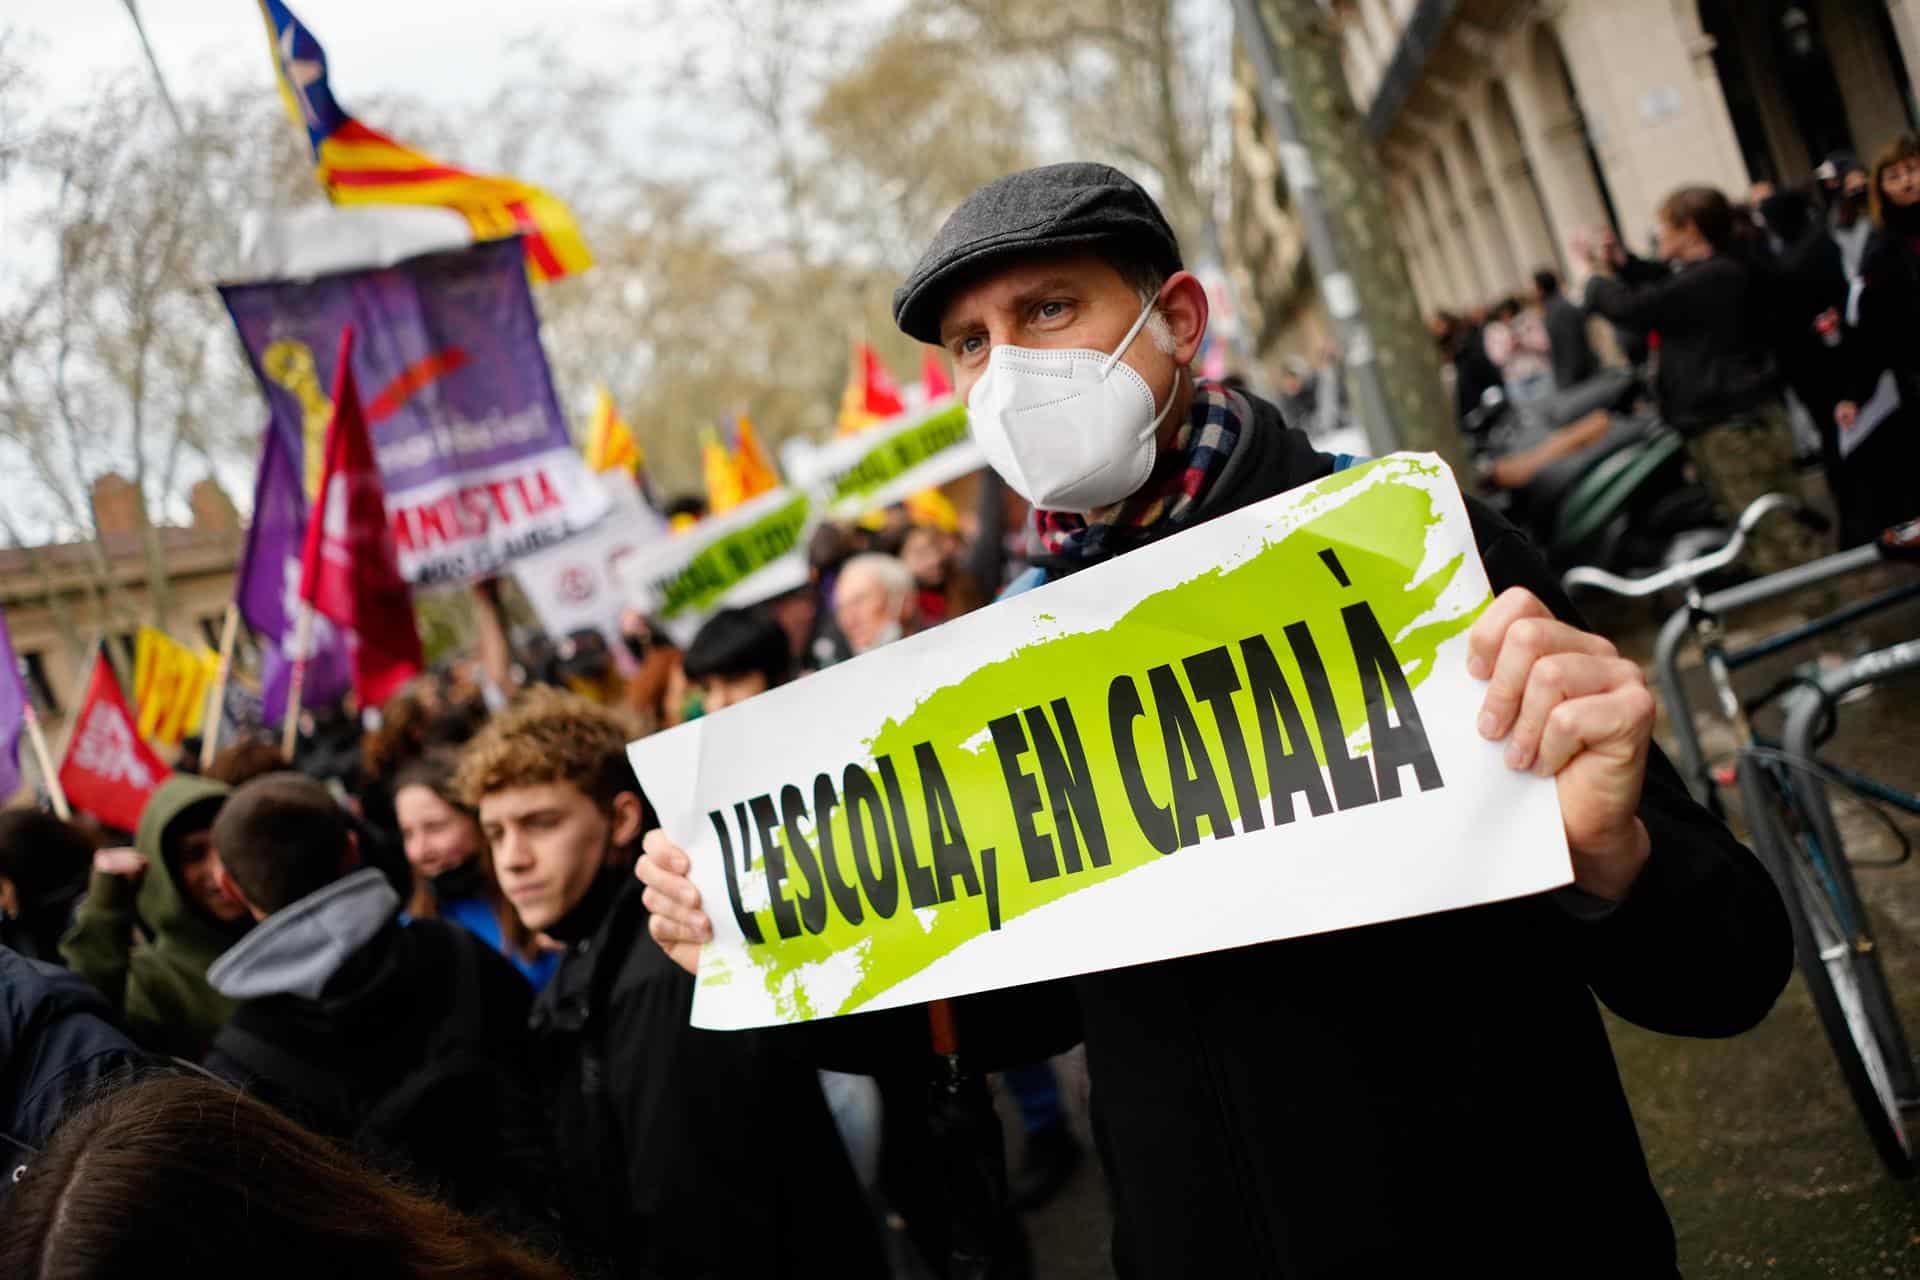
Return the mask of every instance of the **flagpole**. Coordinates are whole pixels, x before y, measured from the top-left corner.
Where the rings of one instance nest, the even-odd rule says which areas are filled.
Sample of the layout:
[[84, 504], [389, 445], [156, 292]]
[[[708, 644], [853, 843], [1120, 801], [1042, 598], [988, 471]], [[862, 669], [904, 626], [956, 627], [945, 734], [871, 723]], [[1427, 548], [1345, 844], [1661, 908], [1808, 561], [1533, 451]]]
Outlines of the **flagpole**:
[[210, 718], [202, 735], [200, 767], [203, 773], [210, 767], [218, 748], [218, 742], [224, 717], [224, 695], [230, 677], [234, 647], [236, 643], [239, 614], [236, 601], [229, 601], [223, 623], [216, 676], [210, 695], [209, 705], [203, 712], [203, 718]]
[[288, 699], [285, 711], [282, 742], [282, 754], [287, 762], [292, 763], [297, 736], [308, 658], [314, 623], [314, 611], [311, 604], [303, 600], [300, 604], [300, 613], [296, 624], [295, 657], [289, 684]]
[[64, 790], [60, 783], [57, 772], [53, 767], [41, 723], [30, 701], [24, 707], [23, 720], [41, 776], [58, 817], [63, 820], [71, 820], [72, 814]]

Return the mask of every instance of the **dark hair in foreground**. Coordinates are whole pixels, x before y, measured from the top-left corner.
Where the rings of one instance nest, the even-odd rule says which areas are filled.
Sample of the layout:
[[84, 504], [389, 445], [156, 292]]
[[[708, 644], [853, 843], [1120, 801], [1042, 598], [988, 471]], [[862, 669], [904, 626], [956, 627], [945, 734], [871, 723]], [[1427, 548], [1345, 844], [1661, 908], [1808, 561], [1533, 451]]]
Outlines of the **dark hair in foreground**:
[[13, 882], [23, 902], [66, 886], [86, 877], [95, 847], [93, 841], [77, 827], [49, 813], [32, 808], [11, 808], [0, 811], [0, 876]]
[[261, 1276], [296, 1278], [506, 1277], [510, 1280], [560, 1280], [568, 1273], [467, 1216], [364, 1168], [345, 1150], [307, 1131], [272, 1107], [227, 1086], [194, 1076], [150, 1079], [107, 1093], [75, 1112], [27, 1167], [0, 1216], [0, 1274], [19, 1280], [86, 1280], [161, 1272], [209, 1280]]
[[756, 611], [731, 608], [714, 614], [700, 629], [685, 652], [683, 670], [688, 679], [697, 681], [713, 677], [736, 677], [758, 671], [765, 675], [770, 688], [781, 684], [789, 677], [792, 662], [790, 645], [785, 632], [775, 621]]
[[301, 773], [281, 772], [262, 776], [237, 789], [222, 808], [212, 828], [213, 843], [223, 865], [250, 904], [269, 915], [341, 878], [352, 835], [349, 820], [324, 786]]

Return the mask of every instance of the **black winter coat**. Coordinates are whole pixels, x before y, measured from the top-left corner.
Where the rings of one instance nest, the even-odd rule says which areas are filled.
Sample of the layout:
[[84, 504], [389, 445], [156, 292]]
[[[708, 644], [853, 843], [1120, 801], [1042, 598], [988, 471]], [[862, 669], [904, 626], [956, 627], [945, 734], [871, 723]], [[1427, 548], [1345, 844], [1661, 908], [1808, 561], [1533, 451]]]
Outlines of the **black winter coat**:
[[[1552, 894], [1342, 932], [1183, 958], [958, 1000], [962, 1041], [986, 1067], [1039, 1059], [1084, 1031], [1097, 1136], [1113, 1199], [1115, 1269], [1122, 1278], [1283, 1277], [1294, 1280], [1413, 1275], [1653, 1277], [1676, 1274], [1674, 1233], [1648, 1172], [1596, 1001], [1637, 1024], [1669, 1034], [1729, 1037], [1763, 1019], [1789, 975], [1793, 945], [1783, 905], [1759, 862], [1689, 796], [1672, 765], [1654, 749], [1640, 813], [1652, 837], [1652, 859], [1627, 900], [1604, 918], [1587, 918]], [[1202, 510], [1221, 515], [1330, 473], [1333, 464], [1257, 400], [1254, 420]], [[1525, 585], [1565, 619], [1579, 620], [1542, 560], [1514, 528], [1469, 499], [1475, 532], [1494, 590]], [[892, 1016], [904, 1041], [920, 1009], [838, 1020], [847, 1054]], [[823, 1044], [835, 1024], [819, 1023], [808, 1032]]]
[[1777, 280], [1729, 254], [1718, 253], [1709, 258], [1687, 264], [1659, 281], [1635, 285], [1613, 277], [1596, 276], [1587, 284], [1585, 307], [1623, 327], [1659, 333], [1659, 359], [1656, 392], [1663, 417], [1680, 432], [1693, 434], [1778, 396], [1778, 377], [1773, 353], [1782, 301]]
[[1554, 382], [1556, 390], [1564, 390], [1595, 376], [1600, 367], [1587, 331], [1587, 316], [1582, 308], [1563, 294], [1555, 293], [1544, 305], [1544, 323], [1549, 339]]
[[28, 1148], [42, 1149], [61, 1120], [97, 1090], [125, 1078], [147, 1062], [146, 1056], [113, 1024], [113, 1013], [102, 996], [85, 980], [61, 968], [0, 948], [0, 1199], [12, 1185], [14, 1170], [29, 1157]]
[[649, 937], [641, 886], [628, 873], [608, 871], [553, 934], [571, 942], [561, 966], [534, 1004], [532, 1022], [563, 1169], [567, 1232], [578, 1246], [615, 1260], [618, 1275], [680, 1278], [885, 1277], [876, 1227], [811, 1068], [777, 1051], [760, 1032], [711, 1032], [689, 1026], [694, 980], [670, 961]]
[[516, 1233], [537, 1230], [544, 1220], [550, 1165], [532, 1074], [526, 1020], [532, 992], [513, 966], [463, 928], [441, 920], [393, 920], [346, 960], [315, 1000], [285, 993], [242, 1001], [205, 1060], [209, 1070], [261, 1096], [316, 1132], [344, 1141], [472, 1213], [486, 1215]]

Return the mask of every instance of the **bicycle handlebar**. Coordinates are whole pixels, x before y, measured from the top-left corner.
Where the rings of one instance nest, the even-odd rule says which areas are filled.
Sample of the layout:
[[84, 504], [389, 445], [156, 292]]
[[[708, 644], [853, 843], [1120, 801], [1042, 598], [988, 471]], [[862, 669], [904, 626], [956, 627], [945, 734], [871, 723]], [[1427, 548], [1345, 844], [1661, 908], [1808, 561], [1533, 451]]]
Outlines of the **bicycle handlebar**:
[[1583, 586], [1596, 588], [1626, 598], [1643, 598], [1677, 585], [1689, 584], [1738, 560], [1750, 533], [1763, 519], [1777, 511], [1800, 512], [1803, 504], [1780, 493], [1768, 493], [1755, 500], [1741, 514], [1731, 538], [1719, 548], [1646, 577], [1634, 579], [1625, 578], [1593, 566], [1579, 566], [1563, 574], [1563, 585], [1569, 589]]

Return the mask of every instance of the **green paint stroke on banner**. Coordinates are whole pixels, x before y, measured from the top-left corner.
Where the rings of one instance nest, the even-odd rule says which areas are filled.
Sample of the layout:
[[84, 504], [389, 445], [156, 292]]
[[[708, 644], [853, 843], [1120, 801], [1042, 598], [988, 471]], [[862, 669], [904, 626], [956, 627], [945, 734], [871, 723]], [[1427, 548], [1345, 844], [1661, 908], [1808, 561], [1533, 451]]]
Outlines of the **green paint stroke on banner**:
[[835, 505], [875, 492], [940, 453], [965, 441], [969, 435], [965, 405], [957, 404], [881, 442], [834, 478], [831, 501]]
[[[1247, 824], [1266, 828], [1444, 785], [1432, 756], [1383, 767], [1379, 738], [1404, 747], [1410, 705], [1370, 724], [1366, 690], [1418, 687], [1430, 675], [1440, 644], [1466, 630], [1486, 604], [1427, 618], [1464, 563], [1458, 555], [1417, 582], [1429, 528], [1441, 518], [1427, 489], [1378, 475], [1359, 492], [1232, 567], [1208, 571], [1145, 598], [1108, 629], [1042, 638], [936, 692], [871, 734], [871, 759], [825, 775], [837, 795], [824, 840], [816, 824], [822, 794], [795, 786], [712, 815], [765, 833], [738, 875], [770, 879], [779, 904], [741, 914], [766, 941], [746, 951], [786, 1021], [848, 1012], [999, 924], [1167, 856], [1204, 856], [1206, 843]], [[1320, 496], [1358, 484], [1379, 467], [1451, 481], [1433, 464], [1399, 456], [1336, 475], [1312, 487]], [[857, 956], [861, 976], [852, 986], [816, 967], [843, 950]], [[889, 913], [872, 889], [890, 866], [897, 900]], [[702, 983], [735, 981], [729, 965], [706, 965]], [[862, 816], [859, 849], [849, 839], [848, 809]], [[804, 811], [782, 823], [774, 812], [788, 801]], [[865, 911], [865, 925], [849, 923], [843, 903]], [[1130, 779], [1122, 755], [1138, 759]]]
[[666, 619], [706, 608], [748, 577], [794, 550], [809, 513], [810, 500], [804, 493], [797, 496], [746, 526], [721, 537], [697, 552], [682, 568], [654, 582], [659, 616]]

